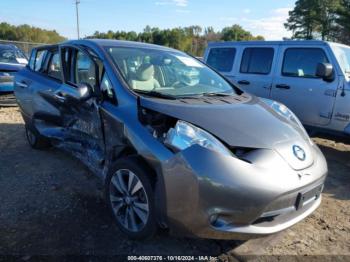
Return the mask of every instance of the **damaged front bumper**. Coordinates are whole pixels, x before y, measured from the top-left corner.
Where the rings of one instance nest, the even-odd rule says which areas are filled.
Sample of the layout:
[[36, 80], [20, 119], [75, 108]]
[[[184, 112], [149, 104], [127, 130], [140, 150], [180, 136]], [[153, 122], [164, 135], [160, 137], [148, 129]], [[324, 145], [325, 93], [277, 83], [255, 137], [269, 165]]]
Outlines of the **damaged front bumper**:
[[172, 158], [164, 162], [162, 166], [165, 188], [167, 212], [171, 233], [176, 234], [194, 236], [205, 238], [228, 239], [247, 239], [275, 233], [283, 230], [300, 221], [313, 212], [320, 204], [323, 185], [327, 172], [327, 165], [324, 157], [317, 146], [312, 146], [314, 162], [311, 166], [303, 170], [293, 170], [278, 154], [271, 150], [261, 153], [265, 155], [270, 155], [276, 164], [267, 166], [268, 161], [263, 156], [260, 162], [258, 157], [253, 162], [243, 161], [237, 158], [224, 156], [200, 146], [196, 145], [178, 153]]

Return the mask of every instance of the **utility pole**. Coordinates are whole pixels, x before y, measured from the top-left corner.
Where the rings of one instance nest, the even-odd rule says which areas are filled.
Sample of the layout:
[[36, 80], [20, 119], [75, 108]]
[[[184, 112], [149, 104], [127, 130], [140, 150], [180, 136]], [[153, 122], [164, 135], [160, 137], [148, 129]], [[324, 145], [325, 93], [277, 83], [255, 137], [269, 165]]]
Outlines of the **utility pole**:
[[77, 33], [78, 39], [80, 39], [79, 24], [79, 14], [78, 5], [80, 4], [80, 0], [75, 0], [76, 10], [76, 17], [77, 29]]

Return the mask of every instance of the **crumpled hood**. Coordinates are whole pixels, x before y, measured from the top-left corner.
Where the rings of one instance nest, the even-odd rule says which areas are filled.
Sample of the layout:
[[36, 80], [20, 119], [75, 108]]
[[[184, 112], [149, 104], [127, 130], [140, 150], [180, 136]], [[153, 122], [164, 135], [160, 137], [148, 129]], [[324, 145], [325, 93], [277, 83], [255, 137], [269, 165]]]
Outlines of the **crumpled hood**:
[[[140, 105], [144, 107], [191, 123], [209, 132], [230, 146], [234, 147], [257, 148], [271, 149], [277, 151], [294, 169], [299, 170], [308, 167], [313, 163], [313, 159], [310, 144], [303, 130], [294, 123], [276, 112], [267, 104], [256, 97], [244, 94], [245, 101], [236, 101], [229, 103], [221, 98], [210, 98], [181, 100], [172, 100], [158, 99], [143, 97], [140, 98]], [[306, 157], [304, 161], [297, 158], [293, 149], [294, 144], [300, 147], [304, 150]]]

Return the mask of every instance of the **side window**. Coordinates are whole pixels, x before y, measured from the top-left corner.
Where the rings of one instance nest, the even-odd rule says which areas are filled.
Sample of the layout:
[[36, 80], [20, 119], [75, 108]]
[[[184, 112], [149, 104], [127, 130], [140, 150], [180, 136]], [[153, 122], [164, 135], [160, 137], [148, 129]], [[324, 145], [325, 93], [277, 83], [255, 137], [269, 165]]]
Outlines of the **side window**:
[[101, 82], [100, 88], [103, 96], [104, 98], [104, 100], [109, 101], [114, 103], [116, 100], [114, 91], [110, 80], [106, 72], [104, 72], [103, 75]]
[[34, 71], [35, 64], [36, 50], [33, 50], [31, 53], [28, 64], [29, 68]]
[[44, 61], [46, 56], [47, 50], [38, 50], [36, 53], [34, 64], [34, 71], [41, 72], [44, 68]]
[[91, 60], [89, 56], [84, 53], [80, 51], [77, 51], [76, 54], [75, 66], [74, 71], [74, 83], [77, 85], [81, 83], [87, 83], [89, 84], [93, 87], [95, 87], [97, 78], [96, 75], [96, 68], [95, 63]]
[[246, 48], [243, 53], [240, 69], [241, 74], [242, 73], [251, 74], [268, 74], [271, 72], [271, 68], [274, 55], [274, 49], [272, 48], [267, 48], [263, 47], [265, 48]]
[[49, 76], [59, 80], [62, 80], [61, 73], [61, 65], [60, 60], [59, 53], [60, 52], [56, 51], [51, 55], [48, 66], [47, 73]]
[[208, 66], [209, 65], [220, 72], [230, 72], [232, 69], [236, 53], [236, 49], [234, 48], [212, 48], [209, 53], [207, 61]]
[[284, 56], [282, 70], [282, 75], [284, 76], [312, 78], [316, 78], [316, 71], [318, 63], [327, 63], [328, 60], [324, 51], [320, 48], [289, 48], [285, 51]]

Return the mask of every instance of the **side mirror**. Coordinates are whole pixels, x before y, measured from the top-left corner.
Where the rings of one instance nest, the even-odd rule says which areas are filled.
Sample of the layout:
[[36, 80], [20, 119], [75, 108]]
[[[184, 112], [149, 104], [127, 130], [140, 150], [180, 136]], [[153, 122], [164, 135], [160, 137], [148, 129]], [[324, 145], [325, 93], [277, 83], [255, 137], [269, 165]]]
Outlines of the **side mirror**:
[[333, 68], [332, 64], [326, 63], [318, 63], [316, 71], [316, 76], [317, 76], [321, 78], [325, 81], [333, 81], [334, 77], [333, 72]]
[[93, 96], [93, 90], [91, 86], [87, 83], [82, 83], [76, 88], [68, 87], [64, 86], [57, 90], [54, 95], [56, 99], [60, 101], [61, 102], [65, 102], [68, 104], [75, 104], [87, 101], [89, 99]]
[[78, 85], [77, 89], [78, 93], [77, 100], [79, 100], [81, 102], [87, 101], [89, 99], [93, 96], [93, 89], [90, 84], [86, 83], [82, 83]]

